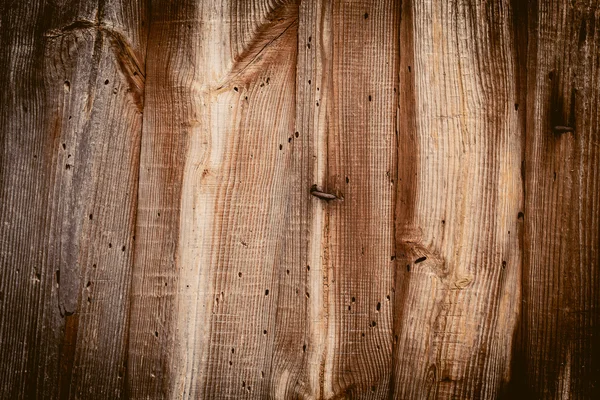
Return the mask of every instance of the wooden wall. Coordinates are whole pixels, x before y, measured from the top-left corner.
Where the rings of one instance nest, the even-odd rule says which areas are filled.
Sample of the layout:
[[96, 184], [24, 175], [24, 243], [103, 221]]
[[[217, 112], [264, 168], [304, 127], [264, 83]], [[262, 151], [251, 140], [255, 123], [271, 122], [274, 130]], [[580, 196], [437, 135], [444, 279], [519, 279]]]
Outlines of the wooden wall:
[[56, 0], [0, 1], [0, 398], [5, 399], [343, 399], [600, 399], [600, 0]]

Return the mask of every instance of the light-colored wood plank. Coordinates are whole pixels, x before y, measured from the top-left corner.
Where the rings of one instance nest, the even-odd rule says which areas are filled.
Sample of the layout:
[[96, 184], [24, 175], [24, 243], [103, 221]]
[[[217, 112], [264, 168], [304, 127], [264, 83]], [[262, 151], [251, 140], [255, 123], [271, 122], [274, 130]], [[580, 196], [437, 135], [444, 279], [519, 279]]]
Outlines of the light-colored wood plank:
[[[293, 390], [302, 358], [305, 306], [303, 278], [306, 274], [299, 249], [306, 247], [306, 234], [300, 225], [305, 219], [295, 205], [307, 202], [296, 198], [300, 188], [292, 186], [292, 158], [298, 147], [294, 131], [298, 10], [295, 2], [216, 2], [154, 3], [148, 54], [148, 70], [140, 178], [140, 200], [130, 347], [131, 385], [137, 398], [159, 392], [169, 397], [203, 398], [251, 396], [259, 399], [275, 392], [280, 397]], [[307, 198], [309, 187], [301, 192]]]
[[403, 3], [401, 37], [401, 113], [399, 118], [398, 191], [396, 230], [398, 250], [395, 306], [397, 343], [394, 350], [394, 376], [391, 396], [401, 398], [494, 398], [509, 379], [512, 342], [520, 306], [521, 253], [519, 243], [523, 194], [521, 177], [522, 129], [516, 107], [514, 41], [511, 36], [512, 6], [505, 1], [483, 2], [436, 2], [415, 0]]

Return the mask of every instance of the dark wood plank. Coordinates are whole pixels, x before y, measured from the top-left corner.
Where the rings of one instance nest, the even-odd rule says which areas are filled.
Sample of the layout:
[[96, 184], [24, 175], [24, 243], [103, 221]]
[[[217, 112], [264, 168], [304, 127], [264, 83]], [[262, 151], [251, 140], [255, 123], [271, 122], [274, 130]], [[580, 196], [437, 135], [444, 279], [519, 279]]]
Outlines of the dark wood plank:
[[4, 359], [0, 368], [0, 398], [72, 397], [101, 398], [122, 396], [126, 350], [129, 289], [137, 191], [138, 157], [144, 79], [143, 70], [145, 39], [143, 26], [144, 8], [141, 2], [115, 2], [108, 4], [85, 1], [72, 1], [61, 4], [38, 1], [11, 4], [2, 2], [2, 79], [2, 117], [1, 200], [2, 208], [1, 261], [3, 272], [1, 302], [3, 320], [0, 337]]
[[530, 6], [527, 131], [525, 166], [525, 207], [524, 286], [522, 334], [523, 374], [514, 376], [521, 384], [520, 390], [533, 398], [589, 399], [600, 397], [600, 123], [600, 4], [596, 1], [571, 2], [557, 0], [533, 2]]

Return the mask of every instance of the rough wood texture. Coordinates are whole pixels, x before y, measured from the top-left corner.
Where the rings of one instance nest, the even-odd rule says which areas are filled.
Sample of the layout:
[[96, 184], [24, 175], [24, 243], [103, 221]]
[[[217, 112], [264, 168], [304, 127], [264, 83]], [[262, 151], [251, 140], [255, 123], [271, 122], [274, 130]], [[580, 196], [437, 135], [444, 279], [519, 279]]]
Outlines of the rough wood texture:
[[0, 10], [2, 35], [1, 110], [2, 151], [1, 166], [1, 251], [2, 278], [0, 290], [2, 366], [0, 370], [0, 398], [95, 398], [122, 397], [124, 372], [127, 357], [127, 324], [137, 190], [138, 161], [142, 106], [145, 38], [141, 24], [145, 5], [140, 2], [95, 3], [87, 1], [68, 1], [59, 6], [41, 1], [13, 3], [3, 2]]
[[446, 0], [135, 0], [82, 0], [13, 2], [0, 0], [0, 352], [0, 398], [254, 399], [492, 399], [497, 398], [600, 399], [600, 2], [596, 0]]
[[[400, 398], [490, 398], [496, 396], [500, 387], [510, 379], [510, 360], [513, 335], [520, 306], [521, 254], [519, 244], [520, 221], [518, 215], [522, 208], [522, 184], [520, 174], [523, 132], [515, 105], [515, 64], [512, 58], [511, 9], [509, 4], [416, 1], [403, 4], [402, 55], [407, 55], [401, 66], [402, 110], [399, 137], [400, 143], [398, 181], [400, 197], [396, 230], [398, 250], [395, 305], [397, 309], [394, 389], [392, 393]], [[409, 160], [402, 160], [403, 154], [409, 154]]]
[[523, 340], [524, 364], [524, 391], [536, 398], [599, 398], [600, 393], [600, 139], [600, 4], [595, 1], [576, 2], [547, 1], [530, 10], [530, 40], [527, 91], [528, 99], [525, 167], [524, 254]]

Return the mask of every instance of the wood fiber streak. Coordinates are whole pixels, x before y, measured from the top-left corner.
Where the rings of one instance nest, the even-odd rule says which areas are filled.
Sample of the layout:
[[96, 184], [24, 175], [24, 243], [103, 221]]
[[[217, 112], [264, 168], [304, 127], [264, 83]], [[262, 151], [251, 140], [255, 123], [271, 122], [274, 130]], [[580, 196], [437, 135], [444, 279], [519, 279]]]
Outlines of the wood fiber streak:
[[[528, 102], [525, 168], [525, 210], [524, 285], [522, 343], [525, 365], [519, 390], [532, 398], [549, 399], [587, 399], [600, 397], [600, 229], [600, 4], [595, 1], [540, 1], [530, 4], [530, 40], [528, 70]], [[556, 129], [557, 125], [568, 127], [573, 130]]]
[[[143, 66], [145, 43], [142, 24], [144, 8], [140, 2], [112, 2], [66, 1], [61, 4], [33, 0], [28, 2], [1, 2], [1, 116], [0, 201], [2, 205], [0, 262], [3, 274], [0, 291], [0, 343], [3, 359], [0, 368], [0, 398], [102, 398], [122, 396], [126, 360], [127, 322], [137, 188], [138, 158], [141, 118], [138, 100], [143, 94]], [[139, 77], [132, 76], [131, 65], [135, 65]]]
[[451, 1], [450, 2], [417, 1], [403, 2], [401, 20], [399, 147], [398, 158], [398, 198], [396, 211], [397, 267], [394, 302], [395, 324], [394, 372], [390, 396], [396, 398], [495, 398], [510, 375], [511, 343], [517, 320], [520, 302], [521, 255], [519, 248], [520, 213], [523, 202], [522, 184], [520, 175], [522, 134], [518, 113], [514, 106], [515, 92], [511, 7], [507, 2]]

